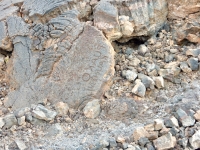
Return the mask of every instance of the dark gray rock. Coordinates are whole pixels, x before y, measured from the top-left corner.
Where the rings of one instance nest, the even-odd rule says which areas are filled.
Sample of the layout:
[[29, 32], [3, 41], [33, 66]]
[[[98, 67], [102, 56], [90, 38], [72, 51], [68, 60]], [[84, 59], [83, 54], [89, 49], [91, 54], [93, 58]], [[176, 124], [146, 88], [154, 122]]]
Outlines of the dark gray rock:
[[143, 74], [138, 74], [138, 78], [141, 79], [142, 83], [144, 84], [146, 88], [154, 89], [155, 84], [154, 80], [147, 76]]
[[193, 71], [200, 69], [199, 68], [198, 59], [196, 58], [189, 58], [187, 61], [188, 64]]

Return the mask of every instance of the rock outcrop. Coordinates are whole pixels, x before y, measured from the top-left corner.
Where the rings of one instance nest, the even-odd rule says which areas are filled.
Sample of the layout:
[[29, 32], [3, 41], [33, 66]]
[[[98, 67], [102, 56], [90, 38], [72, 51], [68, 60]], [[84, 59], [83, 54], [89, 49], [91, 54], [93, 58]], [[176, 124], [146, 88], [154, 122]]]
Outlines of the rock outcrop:
[[[28, 37], [20, 33], [26, 33], [26, 28], [20, 28], [24, 32], [18, 31], [19, 35], [17, 35], [13, 38], [14, 50], [12, 58], [9, 63], [10, 65], [8, 73], [11, 89], [12, 89], [8, 95], [7, 101], [5, 101], [5, 105], [14, 109], [21, 107], [30, 106], [30, 104], [36, 104], [40, 101], [47, 98], [50, 102], [54, 103], [60, 101], [67, 102], [70, 107], [79, 107], [84, 101], [88, 101], [93, 98], [100, 98], [106, 89], [114, 73], [114, 68], [113, 49], [111, 45], [100, 31], [89, 25], [79, 22], [76, 11], [70, 11], [52, 19], [46, 24], [34, 24]], [[14, 28], [19, 24], [11, 24]], [[16, 17], [12, 19], [18, 19]]]

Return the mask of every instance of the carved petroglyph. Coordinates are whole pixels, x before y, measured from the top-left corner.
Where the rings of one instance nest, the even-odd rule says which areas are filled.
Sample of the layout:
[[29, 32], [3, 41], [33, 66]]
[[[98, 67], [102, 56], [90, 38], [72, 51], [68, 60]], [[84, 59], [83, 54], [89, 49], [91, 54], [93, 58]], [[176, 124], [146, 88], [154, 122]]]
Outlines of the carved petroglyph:
[[[53, 103], [60, 101], [66, 102], [72, 107], [76, 108], [92, 98], [100, 98], [106, 89], [110, 80], [114, 74], [113, 48], [100, 31], [93, 27], [80, 22], [76, 17], [76, 11], [69, 11], [55, 18], [54, 18], [45, 24], [34, 24], [29, 37], [22, 37], [16, 36], [16, 41], [21, 38], [22, 42], [17, 41], [14, 45], [14, 51], [13, 56], [10, 62], [12, 69], [8, 72], [11, 86], [11, 87], [16, 88], [8, 94], [8, 99], [5, 103], [6, 106], [15, 109], [21, 107], [28, 106], [33, 103], [36, 103], [46, 98]], [[21, 61], [25, 56], [26, 64], [21, 63]], [[23, 55], [21, 54], [22, 50], [24, 51]], [[20, 71], [16, 70], [20, 68]]]

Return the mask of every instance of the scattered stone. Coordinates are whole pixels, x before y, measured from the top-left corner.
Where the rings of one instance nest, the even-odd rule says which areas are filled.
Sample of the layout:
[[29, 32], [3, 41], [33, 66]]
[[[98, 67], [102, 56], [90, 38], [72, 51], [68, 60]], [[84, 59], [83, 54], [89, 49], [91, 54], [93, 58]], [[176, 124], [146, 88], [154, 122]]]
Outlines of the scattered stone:
[[156, 97], [156, 101], [161, 102], [166, 102], [168, 99], [168, 97], [164, 95], [159, 95]]
[[160, 89], [160, 88], [164, 88], [164, 80], [162, 76], [157, 76], [159, 77], [153, 77], [154, 83], [155, 81], [155, 86]]
[[100, 100], [97, 99], [93, 100], [87, 103], [83, 110], [84, 115], [88, 118], [95, 118], [99, 115], [101, 110], [100, 106], [99, 101]]
[[21, 140], [16, 139], [15, 142], [17, 145], [19, 149], [19, 150], [23, 150], [27, 149], [27, 147], [25, 143]]
[[117, 147], [117, 144], [115, 138], [109, 138], [109, 144], [111, 148]]
[[149, 143], [151, 142], [147, 139], [149, 138], [143, 137], [142, 137], [138, 140], [138, 144], [143, 147], [148, 143]]
[[28, 112], [30, 112], [31, 109], [28, 107], [24, 107], [26, 108], [22, 108], [15, 111], [14, 113], [17, 118], [19, 118], [23, 116]]
[[190, 143], [193, 148], [196, 149], [200, 148], [200, 130], [198, 130], [189, 140]]
[[103, 139], [101, 141], [100, 139], [99, 146], [102, 148], [107, 148], [105, 147], [109, 146], [109, 142], [107, 140]]
[[139, 54], [144, 56], [145, 54], [148, 50], [148, 47], [147, 49], [146, 45], [143, 44], [138, 47], [138, 52]]
[[129, 66], [138, 67], [138, 65], [142, 62], [136, 57], [135, 57], [130, 61], [129, 62]]
[[200, 110], [199, 110], [194, 114], [194, 118], [198, 121], [200, 121]]
[[189, 58], [187, 61], [188, 64], [193, 71], [195, 71], [199, 69], [198, 59], [196, 58]]
[[117, 142], [122, 143], [126, 142], [125, 141], [125, 138], [120, 136], [117, 137]]
[[149, 125], [145, 125], [145, 127], [144, 127], [146, 131], [154, 131], [154, 124], [147, 124]]
[[5, 57], [4, 55], [0, 54], [0, 67], [3, 66]]
[[8, 129], [12, 127], [13, 125], [17, 125], [17, 120], [14, 114], [9, 114], [7, 115], [3, 118], [3, 119], [5, 123], [4, 127], [2, 128], [4, 129]]
[[149, 131], [147, 137], [149, 140], [154, 140], [158, 138], [158, 131]]
[[134, 81], [137, 77], [137, 73], [134, 72], [130, 70], [128, 70], [124, 72], [123, 75], [123, 77], [124, 75], [126, 79], [130, 81]]
[[164, 126], [164, 121], [161, 119], [157, 119], [155, 120], [154, 121], [154, 129], [157, 131], [162, 130], [162, 129]]
[[186, 55], [189, 56], [197, 57], [200, 53], [200, 49], [190, 49], [186, 51]]
[[171, 135], [171, 133], [167, 133], [169, 134], [166, 134], [153, 141], [153, 143], [156, 149], [159, 150], [164, 150], [172, 148], [174, 148], [176, 144], [176, 138]]
[[137, 142], [140, 138], [145, 137], [149, 134], [148, 133], [144, 128], [145, 127], [139, 127], [135, 129], [133, 133], [133, 137], [135, 142]]
[[147, 88], [154, 89], [155, 82], [153, 81], [154, 80], [149, 77], [143, 74], [138, 74], [138, 77], [142, 82], [145, 86]]
[[195, 122], [195, 120], [192, 116], [188, 115], [185, 111], [180, 108], [176, 111], [176, 115], [178, 119], [184, 127], [193, 126]]
[[173, 136], [177, 136], [179, 131], [180, 130], [174, 127], [173, 127], [169, 129], [171, 130], [169, 131], [172, 135]]
[[160, 132], [161, 135], [165, 135], [165, 134], [169, 133], [170, 129], [165, 127], [164, 126]]
[[55, 109], [59, 116], [63, 116], [67, 115], [68, 111], [69, 111], [69, 107], [67, 103], [61, 102], [59, 102], [55, 104]]
[[52, 111], [46, 108], [42, 105], [40, 105], [40, 104], [35, 107], [35, 108], [32, 112], [32, 114], [35, 118], [47, 121], [50, 121], [54, 119], [57, 114], [55, 111]]
[[191, 67], [190, 69], [187, 62], [181, 62], [180, 65], [181, 70], [186, 73], [188, 73], [192, 71]]
[[23, 117], [17, 118], [18, 125], [21, 125], [19, 126], [24, 125], [26, 124], [25, 120], [25, 116], [21, 116]]
[[179, 140], [178, 139], [178, 143], [182, 148], [186, 148], [188, 143], [188, 139], [187, 138], [183, 138]]
[[5, 123], [3, 119], [4, 118], [0, 118], [0, 130], [5, 124]]
[[150, 143], [147, 143], [146, 146], [148, 150], [155, 150], [154, 146]]
[[165, 120], [164, 123], [166, 127], [171, 127], [169, 128], [175, 127], [179, 127], [178, 120], [173, 116], [171, 117], [170, 118]]
[[144, 84], [140, 81], [138, 81], [132, 90], [132, 93], [137, 95], [141, 97], [144, 97], [146, 92], [146, 88]]

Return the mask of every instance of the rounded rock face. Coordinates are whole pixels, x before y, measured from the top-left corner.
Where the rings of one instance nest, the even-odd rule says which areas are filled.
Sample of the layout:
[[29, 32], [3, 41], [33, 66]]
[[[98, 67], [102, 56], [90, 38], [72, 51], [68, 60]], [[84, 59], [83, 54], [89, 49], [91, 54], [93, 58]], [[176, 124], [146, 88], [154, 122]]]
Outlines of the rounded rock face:
[[[32, 35], [27, 37], [17, 36], [14, 39], [14, 50], [12, 58], [10, 62], [10, 68], [8, 71], [11, 88], [16, 89], [8, 94], [8, 98], [5, 105], [14, 109], [27, 106], [31, 104], [36, 104], [40, 101], [46, 98], [53, 103], [60, 101], [66, 102], [70, 107], [77, 108], [85, 102], [94, 98], [100, 98], [106, 89], [114, 74], [114, 51], [111, 45], [100, 31], [89, 25], [85, 25], [84, 23], [80, 23], [73, 11], [71, 11], [52, 19], [46, 24], [36, 24], [33, 28]], [[44, 35], [40, 35], [42, 29]]]

